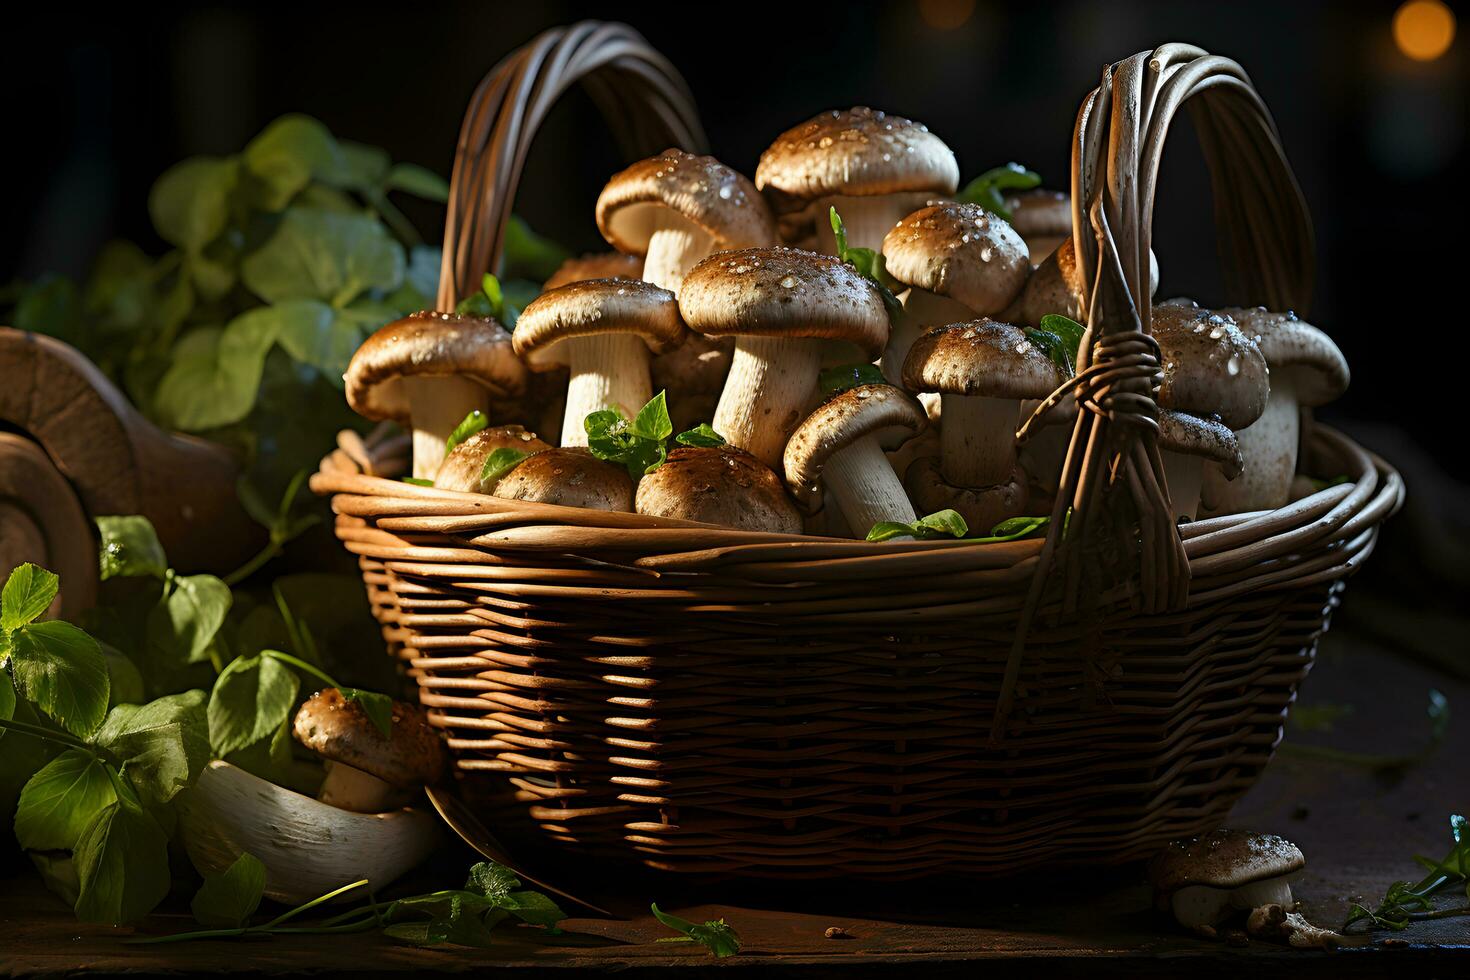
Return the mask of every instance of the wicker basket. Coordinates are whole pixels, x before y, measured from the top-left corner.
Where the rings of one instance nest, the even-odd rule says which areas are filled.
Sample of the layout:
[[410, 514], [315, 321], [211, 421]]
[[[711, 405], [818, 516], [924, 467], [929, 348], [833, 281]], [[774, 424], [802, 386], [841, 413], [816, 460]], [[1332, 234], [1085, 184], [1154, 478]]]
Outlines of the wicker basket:
[[[1302, 307], [1313, 254], [1304, 209], [1268, 116], [1237, 65], [1174, 45], [1111, 66], [1077, 118], [1073, 181], [1079, 263], [1087, 275], [1090, 328], [1079, 366], [1077, 426], [1063, 481], [1051, 537], [1006, 543], [867, 542], [754, 533], [422, 488], [395, 480], [409, 460], [405, 438], [344, 436], [311, 485], [333, 499], [339, 538], [357, 556], [388, 646], [407, 664], [435, 723], [447, 729], [466, 797], [496, 832], [522, 832], [589, 855], [677, 871], [794, 877], [1012, 873], [1045, 864], [1116, 863], [1146, 856], [1167, 840], [1217, 825], [1266, 764], [1346, 578], [1372, 550], [1380, 523], [1401, 505], [1403, 485], [1392, 468], [1332, 430], [1313, 427], [1304, 456], [1313, 470], [1350, 479], [1274, 512], [1233, 515], [1175, 527], [1164, 504], [1154, 439], [1157, 350], [1148, 336], [1147, 262], [1153, 178], [1170, 115], [1189, 96], [1213, 175], [1229, 286], [1239, 300]], [[609, 105], [647, 110], [627, 133], [690, 146], [700, 139], [676, 75], [627, 28], [582, 25], [541, 38], [495, 71], [472, 103], [455, 171], [441, 303], [447, 306], [493, 263], [516, 172], [541, 107], [585, 71]], [[488, 184], [482, 156], [509, 161]], [[617, 57], [592, 57], [594, 41]]]

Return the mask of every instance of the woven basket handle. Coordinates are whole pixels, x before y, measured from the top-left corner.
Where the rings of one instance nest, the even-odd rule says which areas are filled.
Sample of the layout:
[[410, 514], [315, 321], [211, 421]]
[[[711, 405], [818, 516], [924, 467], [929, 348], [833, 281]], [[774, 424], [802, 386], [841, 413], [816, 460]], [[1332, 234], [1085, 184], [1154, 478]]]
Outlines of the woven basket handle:
[[1162, 380], [1159, 349], [1149, 332], [1152, 315], [1149, 268], [1155, 188], [1165, 137], [1180, 106], [1189, 105], [1210, 174], [1228, 299], [1234, 304], [1305, 310], [1311, 293], [1314, 247], [1309, 215], [1271, 116], [1243, 69], [1236, 62], [1185, 44], [1168, 44], [1109, 66], [1078, 112], [1072, 148], [1073, 239], [1087, 330], [1079, 351], [1077, 374], [1066, 386], [1075, 390], [1079, 411], [1063, 470], [1047, 539], [1036, 567], [998, 699], [993, 735], [1001, 737], [1013, 702], [1027, 630], [1044, 604], [1064, 617], [1090, 617], [1121, 601], [1145, 613], [1180, 608], [1188, 597], [1189, 566], [1168, 499], [1159, 449], [1157, 393]]
[[478, 289], [483, 273], [498, 268], [504, 232], [529, 149], [545, 116], [567, 90], [580, 81], [603, 114], [625, 152], [635, 158], [673, 146], [702, 152], [706, 140], [686, 83], [673, 66], [628, 25], [585, 20], [569, 27], [548, 30], [501, 61], [484, 79], [473, 94], [461, 128], [451, 180], [437, 307], [451, 311], [460, 299]]

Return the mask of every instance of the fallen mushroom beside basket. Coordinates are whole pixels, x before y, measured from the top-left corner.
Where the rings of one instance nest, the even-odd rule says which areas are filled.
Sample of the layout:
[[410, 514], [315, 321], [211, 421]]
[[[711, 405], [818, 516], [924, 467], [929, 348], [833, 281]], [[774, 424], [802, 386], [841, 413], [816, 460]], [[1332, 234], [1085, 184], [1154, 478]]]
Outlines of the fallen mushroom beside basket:
[[194, 786], [180, 797], [181, 836], [192, 863], [202, 875], [223, 873], [245, 851], [266, 865], [265, 895], [288, 904], [302, 903], [362, 877], [380, 889], [423, 861], [439, 843], [439, 821], [429, 810], [408, 806], [418, 789], [441, 778], [445, 763], [444, 745], [419, 706], [393, 701], [388, 736], [380, 731], [359, 702], [347, 700], [338, 689], [328, 688], [310, 697], [297, 712], [293, 727], [295, 738], [322, 758], [328, 772], [316, 799], [278, 785], [219, 759], [208, 764]]

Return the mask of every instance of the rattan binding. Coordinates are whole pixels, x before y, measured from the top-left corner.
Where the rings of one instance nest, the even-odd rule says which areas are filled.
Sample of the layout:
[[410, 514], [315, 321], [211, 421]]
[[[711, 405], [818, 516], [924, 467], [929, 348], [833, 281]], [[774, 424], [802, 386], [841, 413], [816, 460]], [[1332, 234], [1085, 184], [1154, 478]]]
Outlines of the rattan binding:
[[[1085, 405], [1068, 465], [1074, 522], [1090, 505], [1091, 537], [1001, 543], [862, 541], [765, 534], [437, 490], [396, 481], [409, 456], [403, 436], [346, 434], [311, 483], [333, 499], [338, 537], [358, 558], [387, 643], [415, 678], [432, 720], [448, 732], [465, 798], [498, 834], [673, 871], [795, 877], [844, 875], [893, 879], [945, 872], [998, 876], [1048, 864], [1115, 863], [1147, 856], [1165, 841], [1216, 826], [1269, 759], [1345, 579], [1371, 552], [1381, 523], [1402, 503], [1403, 485], [1394, 470], [1335, 431], [1316, 425], [1305, 456], [1314, 471], [1348, 478], [1279, 510], [1138, 529], [1162, 497], [1150, 438], [1157, 356], [1145, 329], [1148, 302], [1126, 288], [1147, 250], [1152, 177], [1101, 192], [1103, 137], [1092, 121], [1110, 112], [1117, 144], [1131, 125], [1162, 138], [1169, 114], [1189, 92], [1219, 93], [1201, 130], [1219, 181], [1244, 167], [1272, 202], [1272, 231], [1260, 226], [1262, 208], [1233, 202], [1229, 241], [1276, 241], [1234, 281], [1258, 299], [1301, 301], [1311, 246], [1270, 121], [1234, 64], [1173, 45], [1113, 67], [1080, 115], [1077, 192], [1093, 237], [1077, 241], [1090, 281], [1090, 334], [1078, 403]], [[490, 256], [494, 245], [464, 246], [465, 230], [452, 214], [446, 254]], [[476, 211], [503, 218], [513, 181], [503, 177]], [[1044, 577], [1069, 587], [1086, 580], [1089, 594], [1031, 587], [1048, 560], [1067, 572]], [[1073, 572], [1082, 547], [1105, 556], [1107, 576]], [[568, 73], [534, 83], [559, 92], [576, 79]], [[462, 265], [457, 283], [472, 282], [487, 265]], [[1132, 99], [1130, 77], [1158, 98]], [[509, 126], [522, 147], [535, 126]], [[685, 111], [679, 84], [662, 95]]]

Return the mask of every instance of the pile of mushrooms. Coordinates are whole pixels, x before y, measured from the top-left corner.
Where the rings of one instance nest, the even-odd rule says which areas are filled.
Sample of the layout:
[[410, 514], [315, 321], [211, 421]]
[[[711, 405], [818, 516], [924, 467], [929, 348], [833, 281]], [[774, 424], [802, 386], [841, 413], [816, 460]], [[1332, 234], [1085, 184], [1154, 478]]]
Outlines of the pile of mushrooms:
[[[592, 217], [613, 251], [568, 259], [521, 314], [513, 334], [492, 319], [423, 312], [384, 327], [359, 349], [345, 377], [349, 403], [368, 418], [397, 420], [414, 431], [414, 479], [445, 489], [556, 505], [632, 512], [754, 531], [863, 536], [877, 523], [910, 523], [938, 511], [955, 510], [976, 537], [1008, 518], [1049, 512], [1078, 406], [1068, 395], [1037, 420], [1021, 446], [1016, 431], [1070, 377], [1072, 364], [1037, 332], [1049, 314], [1083, 321], [1068, 194], [1038, 188], [1005, 198], [1005, 215], [954, 198], [960, 173], [953, 151], [919, 122], [864, 107], [824, 112], [783, 132], [761, 156], [751, 180], [716, 159], [672, 148], [613, 174], [597, 198]], [[1186, 299], [1154, 304], [1150, 327], [1163, 353], [1158, 441], [1170, 507], [1179, 520], [1280, 507], [1299, 492], [1305, 412], [1340, 395], [1348, 382], [1347, 363], [1327, 335], [1286, 311], [1202, 308]], [[676, 432], [707, 423], [725, 444], [667, 445], [666, 461], [652, 472], [632, 472], [589, 441], [587, 416], [611, 410], [630, 420], [660, 391]], [[472, 409], [488, 414], [488, 427], [444, 453], [453, 429]], [[828, 215], [835, 209], [845, 227], [847, 251], [841, 252]], [[823, 386], [824, 370], [840, 366], [847, 383]], [[882, 253], [871, 265], [851, 260], [855, 248]], [[1159, 286], [1158, 260], [1151, 254], [1151, 290]]]

